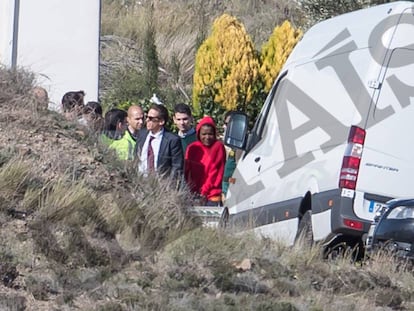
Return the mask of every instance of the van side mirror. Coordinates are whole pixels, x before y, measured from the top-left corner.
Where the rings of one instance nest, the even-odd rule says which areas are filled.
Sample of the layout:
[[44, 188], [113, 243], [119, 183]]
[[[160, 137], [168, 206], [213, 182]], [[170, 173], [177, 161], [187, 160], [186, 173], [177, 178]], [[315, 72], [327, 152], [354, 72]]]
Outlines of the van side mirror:
[[225, 145], [230, 147], [244, 150], [246, 145], [248, 128], [248, 118], [246, 114], [241, 112], [232, 112], [230, 115], [230, 121], [227, 125], [226, 133], [225, 134], [224, 141]]

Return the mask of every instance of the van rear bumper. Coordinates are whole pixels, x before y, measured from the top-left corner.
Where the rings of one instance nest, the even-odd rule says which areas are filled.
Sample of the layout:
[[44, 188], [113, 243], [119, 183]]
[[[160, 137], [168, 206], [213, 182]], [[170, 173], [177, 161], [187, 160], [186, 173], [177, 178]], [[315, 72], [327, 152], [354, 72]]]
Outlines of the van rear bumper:
[[[337, 188], [333, 190], [322, 192], [324, 193], [315, 194], [314, 201], [312, 205], [314, 213], [320, 211], [325, 210], [329, 205], [331, 210], [331, 235], [343, 235], [357, 237], [361, 237], [368, 232], [371, 222], [367, 220], [359, 218], [354, 212], [355, 198], [345, 197], [341, 195], [342, 189]], [[350, 225], [352, 224], [356, 225], [353, 227]]]

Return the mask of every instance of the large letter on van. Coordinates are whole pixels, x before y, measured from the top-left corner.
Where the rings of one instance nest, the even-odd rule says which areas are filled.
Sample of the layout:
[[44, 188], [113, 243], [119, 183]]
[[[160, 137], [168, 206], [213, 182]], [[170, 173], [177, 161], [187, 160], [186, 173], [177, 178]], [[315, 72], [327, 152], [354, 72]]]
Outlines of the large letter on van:
[[[330, 136], [329, 140], [320, 146], [323, 152], [327, 152], [342, 142], [346, 140], [348, 129], [342, 123], [324, 109], [316, 102], [294, 84], [287, 79], [281, 82], [280, 88], [285, 90], [286, 97], [281, 99], [277, 106], [278, 112], [277, 114], [280, 131], [281, 142], [285, 160], [283, 166], [277, 171], [282, 178], [287, 175], [306, 164], [314, 160], [314, 156], [311, 151], [298, 156], [294, 141], [315, 129], [320, 128]], [[309, 118], [309, 120], [296, 128], [292, 127], [291, 119], [289, 115], [288, 103], [292, 104]]]

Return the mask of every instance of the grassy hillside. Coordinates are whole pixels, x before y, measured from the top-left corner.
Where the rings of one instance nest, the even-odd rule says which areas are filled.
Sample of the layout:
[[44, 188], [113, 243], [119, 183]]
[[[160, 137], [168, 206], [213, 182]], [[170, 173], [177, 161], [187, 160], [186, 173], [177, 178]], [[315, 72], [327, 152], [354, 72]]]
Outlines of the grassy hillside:
[[383, 254], [362, 263], [352, 263], [350, 259], [322, 260], [320, 247], [307, 248], [303, 246], [288, 247], [281, 241], [272, 241], [247, 234], [239, 235], [229, 229], [221, 230], [203, 227], [198, 219], [190, 213], [191, 197], [184, 191], [177, 191], [173, 184], [154, 178], [144, 178], [136, 173], [136, 163], [118, 162], [111, 153], [100, 145], [96, 136], [80, 126], [65, 120], [60, 114], [40, 109], [30, 92], [33, 82], [30, 73], [0, 69], [0, 200], [0, 310], [282, 310], [326, 310], [347, 311], [414, 310], [414, 278], [411, 268]]

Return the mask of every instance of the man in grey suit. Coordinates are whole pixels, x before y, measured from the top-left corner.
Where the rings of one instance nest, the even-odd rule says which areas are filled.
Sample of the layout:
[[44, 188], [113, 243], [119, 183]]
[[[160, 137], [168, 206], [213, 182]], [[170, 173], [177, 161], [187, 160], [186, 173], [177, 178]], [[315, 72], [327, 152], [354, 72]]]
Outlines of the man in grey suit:
[[148, 112], [146, 118], [146, 128], [139, 131], [137, 139], [136, 150], [136, 154], [139, 159], [139, 163], [138, 168], [140, 172], [144, 174], [157, 173], [163, 176], [171, 177], [180, 179], [183, 171], [183, 153], [181, 144], [181, 140], [179, 136], [166, 130], [165, 126], [168, 120], [168, 110], [162, 105], [152, 104]]

